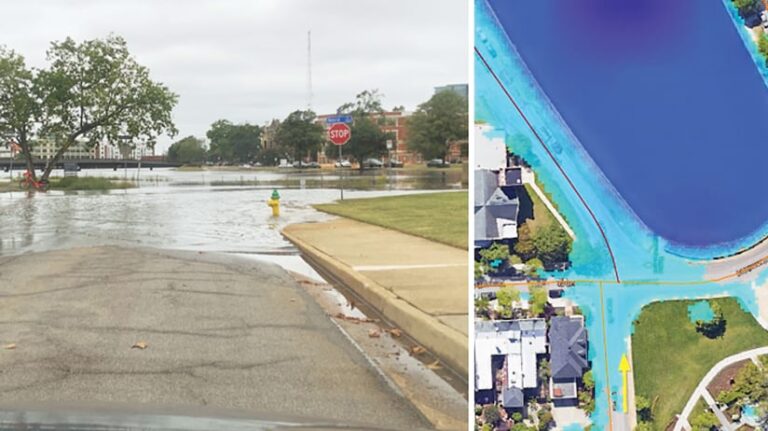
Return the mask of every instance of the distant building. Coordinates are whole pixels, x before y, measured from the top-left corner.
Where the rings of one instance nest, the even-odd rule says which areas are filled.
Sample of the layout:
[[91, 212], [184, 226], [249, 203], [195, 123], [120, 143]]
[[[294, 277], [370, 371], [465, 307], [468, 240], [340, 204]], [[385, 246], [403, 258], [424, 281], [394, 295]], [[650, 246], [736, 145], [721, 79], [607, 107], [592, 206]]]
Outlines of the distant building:
[[275, 138], [280, 125], [280, 120], [276, 119], [271, 120], [273, 121], [267, 123], [262, 127], [261, 140], [261, 149], [274, 149], [277, 145]]
[[475, 321], [475, 403], [488, 404], [500, 401], [502, 406], [508, 409], [519, 410], [524, 409], [526, 394], [534, 395], [538, 384], [538, 355], [546, 354], [546, 321], [542, 319], [527, 319], [523, 320], [493, 321]]
[[448, 84], [450, 85], [438, 86], [434, 88], [434, 95], [444, 91], [450, 91], [455, 93], [463, 97], [464, 99], [468, 99], [468, 84]]
[[587, 334], [582, 316], [556, 316], [551, 318], [549, 332], [551, 378], [550, 383], [550, 396], [556, 405], [569, 405], [577, 402], [577, 383], [589, 368], [589, 363], [587, 358], [588, 350]]
[[[412, 112], [404, 111], [388, 111], [382, 113], [384, 121], [380, 129], [387, 133], [391, 133], [393, 137], [393, 147], [390, 153], [386, 150], [379, 156], [385, 160], [391, 155], [392, 160], [397, 160], [406, 164], [419, 163], [423, 161], [420, 154], [409, 150], [407, 143], [407, 122]], [[330, 126], [326, 122], [327, 118], [338, 114], [325, 114], [317, 116], [316, 123], [321, 125], [326, 129]], [[326, 156], [325, 147], [318, 152], [317, 158], [319, 163], [328, 163], [330, 162]], [[326, 145], [334, 145], [327, 141]]]

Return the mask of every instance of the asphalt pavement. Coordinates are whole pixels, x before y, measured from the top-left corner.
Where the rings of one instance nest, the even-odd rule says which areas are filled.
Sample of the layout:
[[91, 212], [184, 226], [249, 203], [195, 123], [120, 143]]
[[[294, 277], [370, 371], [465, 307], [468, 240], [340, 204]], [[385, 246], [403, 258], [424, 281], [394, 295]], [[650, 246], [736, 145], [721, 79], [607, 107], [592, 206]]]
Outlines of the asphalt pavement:
[[330, 320], [326, 314], [284, 269], [272, 264], [204, 253], [163, 251], [144, 248], [93, 247], [55, 251], [0, 258], [0, 404], [22, 402], [113, 403], [154, 406], [209, 406], [263, 414], [302, 417], [407, 429], [430, 426], [420, 413], [381, 377], [365, 358]]

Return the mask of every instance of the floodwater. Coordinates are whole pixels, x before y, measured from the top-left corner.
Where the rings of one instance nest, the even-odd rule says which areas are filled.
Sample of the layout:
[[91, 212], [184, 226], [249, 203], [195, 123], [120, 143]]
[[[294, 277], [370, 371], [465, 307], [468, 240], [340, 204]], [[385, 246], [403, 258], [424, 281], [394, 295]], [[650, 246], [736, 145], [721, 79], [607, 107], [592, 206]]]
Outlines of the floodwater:
[[[707, 259], [728, 254], [751, 243], [751, 238], [719, 246], [683, 247], [664, 238], [641, 221], [622, 193], [602, 171], [603, 165], [596, 163], [588, 145], [569, 126], [568, 118], [563, 117], [536, 78], [536, 70], [526, 62], [485, 0], [476, 0], [475, 119], [490, 126], [482, 139], [505, 139], [509, 149], [525, 158], [576, 234], [571, 255], [572, 266], [568, 271], [550, 274], [554, 277], [578, 280], [575, 287], [567, 289], [564, 296], [574, 301], [584, 313], [589, 337], [589, 360], [594, 371], [596, 408], [591, 417], [594, 429], [608, 429], [614, 414], [621, 404], [621, 376], [619, 365], [622, 355], [629, 352], [633, 323], [644, 306], [654, 301], [707, 298], [725, 296], [737, 298], [743, 309], [750, 312], [761, 326], [768, 330], [768, 323], [760, 317], [755, 290], [768, 282], [768, 271], [755, 271], [751, 279], [735, 278], [718, 282], [707, 282], [703, 265], [692, 265], [690, 260]], [[510, 97], [524, 103], [525, 119], [513, 107]], [[539, 136], [551, 151], [547, 151], [538, 141]], [[732, 49], [748, 49], [741, 45]]]
[[[53, 191], [29, 194], [22, 192], [0, 193], [0, 255], [95, 245], [124, 245], [228, 253], [272, 261], [288, 269], [318, 279], [318, 275], [301, 260], [296, 250], [281, 236], [280, 231], [286, 224], [321, 221], [330, 217], [313, 209], [312, 204], [333, 202], [341, 197], [338, 189], [316, 188], [320, 183], [301, 183], [301, 179], [321, 178], [331, 183], [338, 177], [317, 172], [298, 172], [271, 170], [237, 171], [180, 171], [172, 169], [121, 170], [82, 170], [78, 176], [101, 176], [134, 179], [138, 176], [140, 187], [106, 192], [69, 192]], [[353, 184], [357, 189], [345, 190], [345, 199], [411, 193], [416, 183], [432, 189], [451, 188], [456, 185], [452, 176], [445, 181], [442, 175], [429, 172], [424, 176], [401, 175], [389, 182], [370, 184], [371, 190], [360, 190], [360, 184]], [[274, 219], [266, 203], [274, 187], [281, 195], [281, 217]], [[366, 173], [346, 173], [348, 177], [362, 178], [366, 186], [373, 175]]]
[[[686, 246], [703, 246], [737, 241], [763, 228], [768, 218], [768, 200], [756, 198], [762, 194], [764, 161], [768, 155], [768, 147], [760, 142], [768, 133], [768, 90], [740, 34], [740, 23], [733, 23], [728, 8], [720, 1], [678, 0], [647, 0], [636, 2], [608, 2], [601, 0], [556, 0], [520, 1], [489, 0], [490, 6], [536, 80], [564, 120], [613, 185], [645, 224], [658, 235]], [[522, 110], [532, 110], [523, 99]]]

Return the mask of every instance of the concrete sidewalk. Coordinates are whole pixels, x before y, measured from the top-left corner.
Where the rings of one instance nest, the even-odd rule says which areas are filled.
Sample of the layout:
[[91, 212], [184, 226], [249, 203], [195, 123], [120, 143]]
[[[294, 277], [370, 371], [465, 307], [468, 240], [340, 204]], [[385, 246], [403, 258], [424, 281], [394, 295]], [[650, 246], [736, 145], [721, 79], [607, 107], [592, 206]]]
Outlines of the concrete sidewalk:
[[467, 297], [467, 251], [384, 228], [347, 219], [341, 218], [322, 223], [288, 225], [282, 233], [309, 258], [339, 279], [390, 320], [439, 357], [456, 371], [465, 375], [468, 370], [467, 330], [468, 320]]

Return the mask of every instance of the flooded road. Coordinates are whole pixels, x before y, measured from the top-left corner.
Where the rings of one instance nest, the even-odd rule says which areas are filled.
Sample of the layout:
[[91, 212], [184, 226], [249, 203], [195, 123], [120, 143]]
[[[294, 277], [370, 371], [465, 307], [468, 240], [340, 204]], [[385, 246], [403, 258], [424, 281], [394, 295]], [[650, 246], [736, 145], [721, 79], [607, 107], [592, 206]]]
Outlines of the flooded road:
[[[139, 188], [101, 192], [51, 192], [31, 195], [20, 192], [0, 193], [0, 255], [94, 245], [122, 245], [243, 254], [282, 255], [293, 253], [293, 248], [280, 236], [280, 231], [286, 224], [326, 220], [329, 216], [312, 209], [313, 204], [332, 202], [340, 197], [337, 189], [294, 186], [294, 181], [317, 179], [322, 175], [317, 172], [308, 173], [271, 171], [179, 171], [170, 169], [141, 170]], [[345, 198], [353, 198], [399, 194], [412, 192], [408, 186], [399, 187], [397, 182], [392, 190], [345, 190]], [[266, 204], [273, 187], [278, 189], [281, 196], [281, 216], [275, 220]], [[123, 171], [101, 170], [81, 171], [80, 176], [102, 176], [122, 178]], [[446, 188], [439, 174], [430, 179], [420, 179], [431, 188]], [[137, 169], [129, 169], [124, 175], [130, 179], [136, 179]], [[270, 183], [262, 185], [217, 185], [224, 183]], [[334, 175], [323, 174], [323, 181], [337, 179]], [[367, 182], [373, 176], [356, 174]]]

